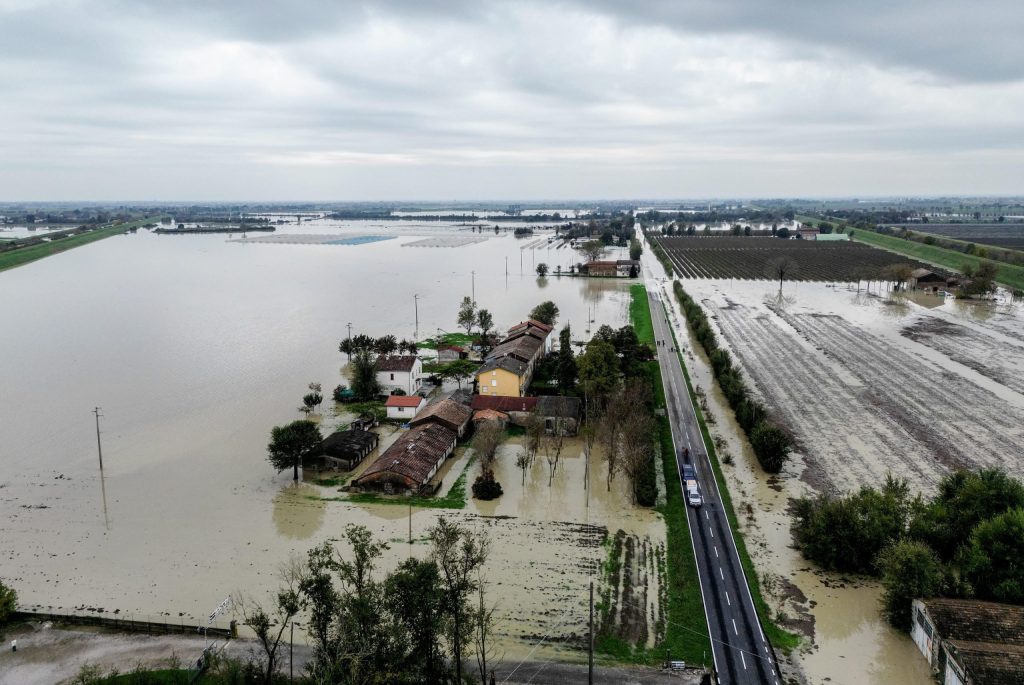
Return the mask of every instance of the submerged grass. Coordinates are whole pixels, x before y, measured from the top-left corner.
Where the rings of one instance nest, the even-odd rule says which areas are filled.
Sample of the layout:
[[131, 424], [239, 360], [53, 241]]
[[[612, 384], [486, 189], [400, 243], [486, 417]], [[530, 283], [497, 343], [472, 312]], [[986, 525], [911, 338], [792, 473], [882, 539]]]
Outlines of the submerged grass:
[[52, 242], [43, 243], [15, 249], [0, 254], [0, 271], [16, 267], [93, 242], [159, 221], [160, 217], [151, 217], [114, 226], [99, 228], [83, 234], [58, 239]]

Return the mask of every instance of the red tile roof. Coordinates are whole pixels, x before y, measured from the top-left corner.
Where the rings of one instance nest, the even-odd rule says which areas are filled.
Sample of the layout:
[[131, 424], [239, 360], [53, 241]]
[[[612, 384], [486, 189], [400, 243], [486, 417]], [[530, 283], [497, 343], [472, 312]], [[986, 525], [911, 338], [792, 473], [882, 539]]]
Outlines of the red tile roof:
[[387, 401], [385, 403], [385, 407], [410, 407], [414, 408], [419, 406], [424, 399], [416, 395], [406, 396], [393, 395], [388, 397]]
[[471, 408], [476, 411], [490, 409], [506, 413], [514, 411], [525, 412], [532, 411], [537, 404], [538, 398], [534, 397], [515, 397], [474, 395], [471, 402]]

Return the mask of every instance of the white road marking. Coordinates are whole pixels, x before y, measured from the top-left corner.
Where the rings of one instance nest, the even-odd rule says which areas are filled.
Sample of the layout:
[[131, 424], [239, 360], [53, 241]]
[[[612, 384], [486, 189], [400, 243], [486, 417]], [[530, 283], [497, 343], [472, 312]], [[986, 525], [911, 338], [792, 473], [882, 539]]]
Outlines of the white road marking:
[[724, 581], [724, 574], [720, 566], [719, 570], [720, 572], [720, 576], [723, 581]]
[[709, 527], [709, 531], [710, 533], [712, 538], [714, 538], [713, 530]]
[[705, 510], [706, 519], [709, 520], [709, 515], [707, 511]]
[[725, 595], [727, 600], [727, 603], [730, 607], [731, 605], [731, 600], [728, 592], [726, 591]]
[[746, 670], [747, 666], [745, 660], [744, 654], [741, 650], [740, 654], [744, 670]]
[[716, 544], [714, 547], [715, 555], [716, 553], [716, 558], [720, 557], [718, 552]]
[[732, 620], [732, 624], [734, 628], [734, 634], [738, 635], [738, 630], [737, 625], [735, 621], [735, 619], [730, 619]]

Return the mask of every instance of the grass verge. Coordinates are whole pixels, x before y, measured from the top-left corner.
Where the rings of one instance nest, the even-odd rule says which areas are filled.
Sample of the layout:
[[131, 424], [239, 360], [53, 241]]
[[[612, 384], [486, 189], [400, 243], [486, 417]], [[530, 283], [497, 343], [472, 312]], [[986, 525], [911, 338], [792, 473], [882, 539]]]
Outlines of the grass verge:
[[[785, 630], [774, 623], [770, 610], [761, 593], [759, 577], [747, 550], [743, 537], [739, 529], [737, 517], [718, 457], [699, 403], [693, 388], [687, 367], [680, 351], [680, 347], [673, 329], [673, 338], [689, 395], [694, 408], [704, 444], [712, 466], [728, 520], [733, 534], [741, 564], [748, 582], [755, 608], [760, 618], [764, 632], [774, 647], [789, 652], [800, 644], [800, 636]], [[673, 477], [677, 477], [673, 471]]]
[[[450, 333], [443, 333], [441, 336], [441, 344], [444, 346], [459, 346], [466, 347], [476, 342], [478, 336], [471, 335], [455, 332]], [[435, 350], [438, 348], [438, 338], [432, 337], [416, 343], [419, 348]]]
[[159, 217], [151, 217], [144, 219], [104, 228], [99, 228], [86, 233], [59, 239], [53, 242], [42, 243], [20, 248], [16, 248], [4, 253], [0, 254], [0, 271], [13, 268], [96, 241], [115, 235], [123, 233], [131, 229], [159, 221]]
[[629, 310], [631, 322], [638, 338], [639, 342], [653, 347], [654, 341], [653, 325], [645, 286], [641, 284], [635, 284], [630, 286], [631, 301]]

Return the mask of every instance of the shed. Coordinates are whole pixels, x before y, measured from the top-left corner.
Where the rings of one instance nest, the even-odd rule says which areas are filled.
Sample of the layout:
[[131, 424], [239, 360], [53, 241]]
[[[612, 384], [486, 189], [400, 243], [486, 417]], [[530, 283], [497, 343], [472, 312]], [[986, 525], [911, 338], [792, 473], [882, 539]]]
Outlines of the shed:
[[943, 683], [961, 685], [1005, 685], [1024, 682], [1024, 607], [983, 601], [954, 599], [919, 600], [913, 601], [911, 637]]
[[364, 430], [346, 430], [333, 433], [325, 438], [321, 444], [322, 455], [319, 459], [321, 468], [332, 468], [340, 470], [351, 470], [371, 452], [376, 448], [379, 438], [376, 433]]
[[509, 422], [509, 415], [505, 413], [491, 409], [482, 409], [473, 413], [472, 419], [475, 425], [489, 421], [495, 421], [503, 430]]
[[438, 424], [450, 430], [459, 438], [463, 437], [472, 416], [472, 410], [467, 406], [451, 399], [445, 399], [426, 406], [411, 423], [414, 427], [426, 424]]
[[539, 417], [543, 420], [546, 432], [553, 434], [574, 435], [578, 432], [582, 405], [580, 398], [560, 396], [542, 396], [537, 399], [536, 411]]
[[388, 397], [385, 406], [387, 418], [401, 420], [410, 420], [416, 416], [426, 404], [426, 399], [417, 395], [393, 395]]
[[439, 424], [433, 423], [413, 428], [401, 436], [386, 450], [357, 478], [353, 481], [353, 485], [361, 488], [380, 489], [387, 493], [403, 490], [418, 492], [426, 486], [454, 450], [457, 439], [456, 433]]
[[438, 347], [438, 362], [447, 362], [464, 359], [468, 359], [468, 350], [460, 346], [448, 345]]
[[909, 285], [913, 289], [917, 289], [932, 292], [947, 289], [949, 279], [925, 268], [919, 268], [912, 271]]
[[508, 415], [510, 423], [519, 426], [526, 426], [530, 413], [534, 410], [537, 404], [538, 398], [534, 397], [520, 397], [473, 395], [471, 407], [475, 411], [490, 409]]

